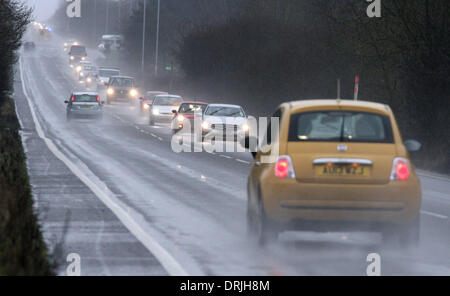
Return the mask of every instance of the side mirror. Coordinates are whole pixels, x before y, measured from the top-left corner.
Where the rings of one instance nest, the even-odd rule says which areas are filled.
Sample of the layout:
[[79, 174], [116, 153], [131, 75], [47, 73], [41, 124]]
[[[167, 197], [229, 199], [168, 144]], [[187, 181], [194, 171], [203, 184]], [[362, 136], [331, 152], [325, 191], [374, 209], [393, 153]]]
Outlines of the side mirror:
[[66, 100], [66, 101], [63, 102], [66, 104], [68, 104], [70, 102]]
[[105, 101], [101, 101], [101, 104], [104, 105], [105, 103]]
[[179, 113], [175, 110], [172, 110], [173, 115], [174, 114], [175, 114]]
[[145, 99], [142, 97], [140, 97], [139, 100], [143, 101]]
[[409, 152], [416, 152], [420, 150], [422, 146], [423, 145], [419, 142], [415, 140], [408, 140], [404, 142], [404, 144], [406, 148]]
[[258, 141], [256, 137], [253, 137], [247, 136], [243, 138], [242, 138], [240, 142], [241, 146], [247, 149], [249, 149], [254, 159], [256, 157], [258, 145]]

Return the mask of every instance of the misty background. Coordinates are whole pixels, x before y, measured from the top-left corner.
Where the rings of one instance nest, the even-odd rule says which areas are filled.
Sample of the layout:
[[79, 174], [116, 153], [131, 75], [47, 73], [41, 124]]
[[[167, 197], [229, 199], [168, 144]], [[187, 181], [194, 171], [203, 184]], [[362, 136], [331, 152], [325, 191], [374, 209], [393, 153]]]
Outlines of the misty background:
[[[280, 102], [303, 99], [336, 98], [336, 80], [341, 79], [343, 99], [353, 99], [355, 74], [360, 76], [359, 99], [389, 104], [394, 110], [405, 140], [413, 137], [424, 144], [422, 152], [412, 155], [419, 167], [450, 172], [450, 138], [448, 129], [450, 114], [450, 26], [449, 22], [450, 4], [448, 0], [409, 1], [405, 0], [382, 1], [382, 18], [368, 18], [366, 14], [367, 2], [359, 0], [338, 1], [334, 0], [161, 0], [158, 76], [154, 76], [157, 0], [147, 0], [146, 42], [144, 71], [141, 72], [143, 20], [143, 0], [82, 0], [82, 19], [68, 19], [65, 13], [67, 2], [53, 0], [27, 1], [36, 5], [35, 14], [43, 17], [53, 10], [50, 21], [57, 33], [66, 39], [75, 38], [93, 49], [98, 45], [103, 34], [122, 34], [125, 38], [124, 49], [120, 55], [106, 60], [104, 66], [120, 66], [124, 73], [135, 76], [145, 90], [165, 90], [186, 96], [210, 101], [241, 104], [253, 115], [270, 115]], [[167, 65], [171, 65], [172, 71], [165, 70]]]

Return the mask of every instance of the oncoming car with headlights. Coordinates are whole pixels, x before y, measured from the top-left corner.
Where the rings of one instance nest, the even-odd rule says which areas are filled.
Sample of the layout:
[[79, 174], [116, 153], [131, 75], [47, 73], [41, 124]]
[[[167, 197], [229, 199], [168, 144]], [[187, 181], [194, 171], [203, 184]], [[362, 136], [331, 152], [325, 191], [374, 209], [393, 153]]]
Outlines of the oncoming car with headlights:
[[151, 110], [149, 116], [149, 125], [153, 125], [158, 122], [162, 122], [169, 123], [171, 122], [174, 116], [173, 112], [178, 110], [184, 99], [180, 96], [174, 95], [157, 95], [154, 99], [151, 106]]
[[98, 73], [98, 78], [97, 82], [99, 86], [103, 86], [109, 83], [110, 77], [115, 76], [120, 76], [120, 70], [116, 68], [110, 68], [100, 67]]
[[91, 118], [102, 119], [103, 117], [102, 109], [103, 103], [100, 99], [98, 93], [94, 92], [73, 92], [68, 101], [64, 101], [67, 105], [66, 112], [66, 117], [67, 121], [69, 121], [76, 117], [79, 118]]
[[128, 102], [133, 105], [138, 95], [138, 91], [137, 90], [135, 81], [133, 77], [123, 76], [112, 76], [109, 81], [107, 85], [107, 99], [105, 103], [110, 104], [115, 101], [124, 101]]
[[145, 97], [140, 97], [140, 111], [141, 115], [146, 114], [144, 113], [150, 111], [154, 98], [159, 95], [165, 95], [169, 94], [167, 92], [157, 91], [148, 91], [147, 93], [146, 91]]
[[236, 140], [240, 136], [248, 135], [249, 130], [249, 126], [247, 121], [247, 117], [242, 107], [237, 105], [221, 104], [209, 104], [204, 113], [202, 124], [202, 141], [205, 139], [220, 139], [225, 140], [229, 139]]
[[79, 45], [72, 45], [68, 54], [69, 56], [69, 64], [72, 66], [77, 64], [81, 61], [83, 61], [87, 59], [87, 52], [85, 46]]
[[[369, 102], [337, 100], [312, 100], [285, 103], [278, 108], [273, 117], [279, 118], [279, 129], [276, 135], [269, 133], [272, 129], [268, 127], [265, 139], [260, 143], [259, 150], [254, 154], [255, 160], [248, 179], [248, 228], [250, 233], [255, 235], [261, 243], [276, 238], [278, 233], [285, 230], [324, 231], [374, 231], [383, 233], [383, 239], [390, 240], [395, 237], [405, 246], [418, 244], [420, 227], [421, 186], [407, 152], [420, 149], [421, 144], [413, 140], [403, 142], [393, 113], [387, 105]], [[279, 155], [271, 162], [262, 160], [278, 147]], [[257, 139], [247, 138], [245, 145], [247, 149]]]
[[180, 131], [188, 122], [192, 132], [194, 128], [194, 121], [197, 115], [200, 122], [201, 121], [204, 113], [209, 103], [192, 101], [193, 102], [183, 102], [177, 111], [174, 112], [175, 115], [172, 121], [171, 128], [173, 133]]

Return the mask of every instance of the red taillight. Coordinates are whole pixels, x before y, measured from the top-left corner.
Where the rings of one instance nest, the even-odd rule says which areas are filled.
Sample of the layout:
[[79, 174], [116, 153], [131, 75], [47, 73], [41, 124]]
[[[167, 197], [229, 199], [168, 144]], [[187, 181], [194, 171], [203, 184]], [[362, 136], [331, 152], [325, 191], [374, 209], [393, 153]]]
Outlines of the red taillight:
[[292, 162], [289, 156], [280, 156], [277, 161], [275, 165], [275, 176], [279, 178], [295, 178], [294, 168], [293, 167]]
[[98, 95], [96, 99], [99, 104], [101, 104], [99, 96]]
[[391, 175], [391, 180], [407, 180], [409, 177], [410, 172], [408, 163], [406, 159], [402, 158], [395, 158], [394, 160], [393, 167]]
[[289, 164], [286, 159], [281, 159], [276, 163], [275, 174], [278, 178], [286, 178], [288, 174], [289, 168]]
[[409, 175], [409, 168], [407, 164], [408, 163], [402, 162], [404, 161], [399, 161], [396, 165], [396, 170], [397, 178], [400, 180], [404, 180], [408, 179]]
[[72, 95], [71, 102], [74, 102], [75, 101], [75, 97], [73, 96]]

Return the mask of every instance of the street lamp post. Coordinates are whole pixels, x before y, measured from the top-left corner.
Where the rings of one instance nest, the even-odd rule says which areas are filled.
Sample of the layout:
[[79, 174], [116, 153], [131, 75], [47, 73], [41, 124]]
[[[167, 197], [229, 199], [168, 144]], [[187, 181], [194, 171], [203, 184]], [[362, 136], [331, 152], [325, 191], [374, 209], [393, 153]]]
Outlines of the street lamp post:
[[145, 63], [145, 44], [146, 38], [145, 40], [146, 34], [146, 0], [144, 0], [144, 5], [143, 22], [143, 28], [142, 45], [142, 53], [141, 68], [141, 72], [144, 73]]
[[160, 17], [160, 0], [158, 0], [157, 15], [157, 24], [156, 41], [155, 59], [155, 76], [159, 75], [158, 74], [158, 63], [159, 45], [159, 35]]

